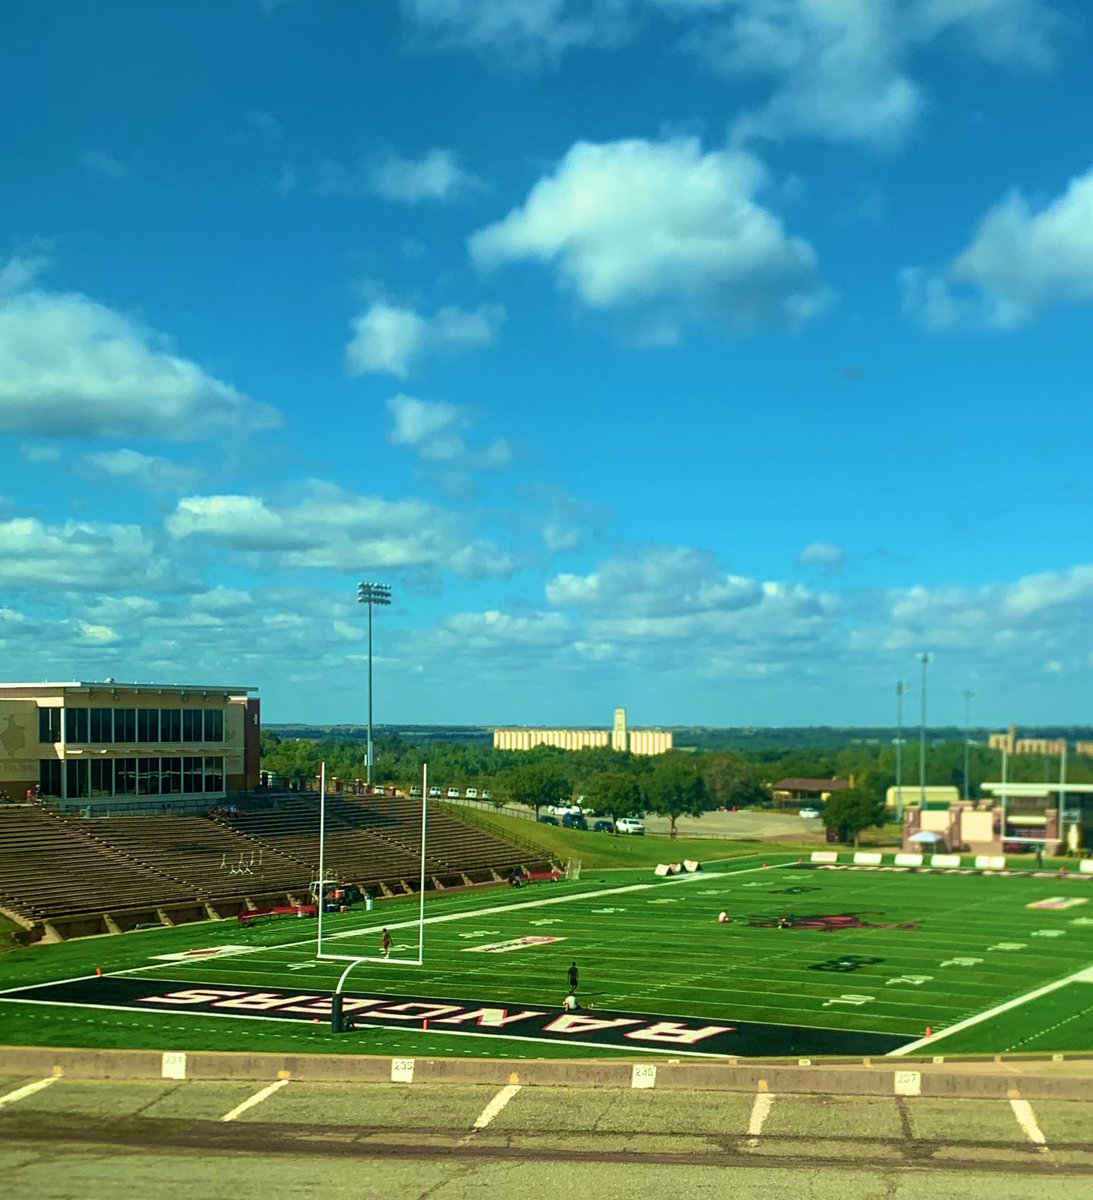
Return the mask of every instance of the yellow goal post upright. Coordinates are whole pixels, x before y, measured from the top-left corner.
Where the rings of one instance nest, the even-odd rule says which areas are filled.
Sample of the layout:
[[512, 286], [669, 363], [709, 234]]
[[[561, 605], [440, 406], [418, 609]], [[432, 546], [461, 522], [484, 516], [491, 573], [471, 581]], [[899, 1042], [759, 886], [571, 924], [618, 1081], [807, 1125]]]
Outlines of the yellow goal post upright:
[[[407, 966], [422, 966], [424, 962], [424, 943], [427, 825], [428, 775], [427, 764], [423, 764], [421, 792], [421, 825], [417, 930], [417, 954], [413, 957], [403, 957], [341, 953], [328, 949], [329, 940], [324, 944], [322, 885], [319, 890], [316, 960], [348, 963], [337, 982], [332, 1005], [332, 1027], [336, 1033], [344, 1030], [341, 1012], [341, 999], [346, 980], [355, 967], [364, 963]], [[325, 856], [327, 795], [325, 761], [320, 772], [319, 881], [327, 881]], [[378, 928], [366, 932], [363, 936], [374, 936], [380, 932]]]

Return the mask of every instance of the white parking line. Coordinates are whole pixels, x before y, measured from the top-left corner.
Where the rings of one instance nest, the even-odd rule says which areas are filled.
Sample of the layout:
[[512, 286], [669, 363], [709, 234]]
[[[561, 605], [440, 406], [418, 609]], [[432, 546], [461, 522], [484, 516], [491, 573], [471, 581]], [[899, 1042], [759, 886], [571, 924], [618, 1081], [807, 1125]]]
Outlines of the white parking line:
[[219, 1121], [224, 1122], [232, 1121], [245, 1112], [262, 1102], [289, 1082], [288, 1078], [278, 1080], [259, 1091], [221, 1117]]
[[1010, 1104], [1016, 1118], [1030, 1143], [1035, 1145], [1043, 1152], [1047, 1151], [1046, 1139], [1038, 1124], [1036, 1117], [1028, 1101], [1021, 1099], [1011, 1099]]
[[775, 1098], [774, 1093], [760, 1092], [756, 1094], [749, 1122], [748, 1132], [749, 1138], [749, 1145], [753, 1147], [758, 1145], [763, 1126], [769, 1114]]
[[57, 1082], [58, 1076], [50, 1076], [19, 1088], [0, 1097], [0, 1108], [16, 1102], [41, 1090]]
[[486, 1128], [522, 1088], [520, 1084], [514, 1084], [503, 1087], [486, 1106], [474, 1123], [473, 1128], [477, 1130]]

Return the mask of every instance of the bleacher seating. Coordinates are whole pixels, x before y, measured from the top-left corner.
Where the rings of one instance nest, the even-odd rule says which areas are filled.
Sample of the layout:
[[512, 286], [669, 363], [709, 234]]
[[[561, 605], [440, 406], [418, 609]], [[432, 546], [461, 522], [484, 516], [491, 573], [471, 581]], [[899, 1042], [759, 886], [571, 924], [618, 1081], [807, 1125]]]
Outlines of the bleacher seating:
[[[196, 920], [205, 915], [232, 915], [247, 908], [304, 900], [318, 873], [319, 805], [315, 796], [286, 796], [220, 811], [217, 817], [150, 815], [114, 817], [63, 817], [40, 805], [0, 806], [0, 906], [29, 922], [50, 922], [60, 931], [66, 920], [75, 931], [79, 917], [102, 916], [101, 929], [83, 922], [78, 933], [113, 931], [144, 921]], [[420, 801], [399, 797], [335, 797], [327, 798], [324, 866], [326, 878], [386, 892], [414, 890], [420, 874]], [[547, 866], [538, 855], [466, 823], [441, 808], [430, 810], [425, 864], [429, 887], [498, 880], [517, 863], [530, 872]]]

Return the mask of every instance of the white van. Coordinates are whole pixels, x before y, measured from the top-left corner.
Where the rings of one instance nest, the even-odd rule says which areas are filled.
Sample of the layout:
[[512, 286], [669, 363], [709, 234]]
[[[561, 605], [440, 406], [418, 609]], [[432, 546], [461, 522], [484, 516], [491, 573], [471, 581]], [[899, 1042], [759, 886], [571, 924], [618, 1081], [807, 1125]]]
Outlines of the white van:
[[452, 799], [456, 799], [460, 798], [460, 792], [459, 788], [453, 787], [449, 787], [447, 791], [447, 798]]
[[478, 792], [477, 788], [470, 787], [466, 789], [465, 796], [468, 799], [478, 799]]

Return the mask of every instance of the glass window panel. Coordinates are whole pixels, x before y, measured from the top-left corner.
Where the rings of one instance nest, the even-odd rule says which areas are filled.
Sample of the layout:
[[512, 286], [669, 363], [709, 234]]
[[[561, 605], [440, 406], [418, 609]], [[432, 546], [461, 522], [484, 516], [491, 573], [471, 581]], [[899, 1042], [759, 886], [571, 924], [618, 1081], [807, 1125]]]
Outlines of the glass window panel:
[[188, 793], [201, 792], [203, 788], [202, 777], [202, 760], [195, 757], [184, 757], [183, 762], [183, 792]]
[[88, 740], [88, 710], [84, 708], [65, 708], [65, 741], [74, 744], [86, 744]]
[[142, 744], [155, 743], [159, 741], [159, 709], [137, 709], [137, 741]]
[[136, 741], [136, 710], [131, 708], [119, 708], [114, 710], [114, 719], [115, 743], [132, 743]]
[[39, 708], [38, 712], [39, 726], [39, 742], [47, 744], [54, 744], [61, 741], [61, 728], [62, 710], [58, 708]]
[[182, 789], [182, 759], [178, 757], [166, 757], [161, 759], [161, 786], [163, 794], [179, 794]]
[[115, 760], [115, 778], [114, 789], [115, 795], [136, 795], [136, 759], [126, 758]]
[[182, 737], [182, 710], [177, 709], [163, 709], [160, 714], [161, 724], [160, 738], [164, 742], [179, 742]]
[[90, 787], [92, 797], [101, 796], [108, 796], [113, 794], [113, 760], [107, 759], [93, 759], [90, 763]]
[[[61, 797], [61, 762], [56, 759], [40, 760], [39, 769], [39, 784], [42, 796]], [[61, 710], [52, 710], [59, 713]]]
[[83, 759], [66, 761], [67, 789], [67, 798], [84, 798], [88, 796], [88, 762]]
[[202, 740], [202, 729], [201, 710], [193, 709], [187, 709], [182, 711], [182, 741], [187, 742], [195, 742]]
[[204, 760], [205, 772], [204, 791], [209, 792], [223, 792], [223, 757], [211, 757]]
[[100, 707], [89, 709], [89, 739], [92, 744], [108, 744], [113, 742], [113, 709]]
[[219, 709], [206, 709], [204, 716], [204, 741], [209, 742], [223, 742], [223, 711]]

